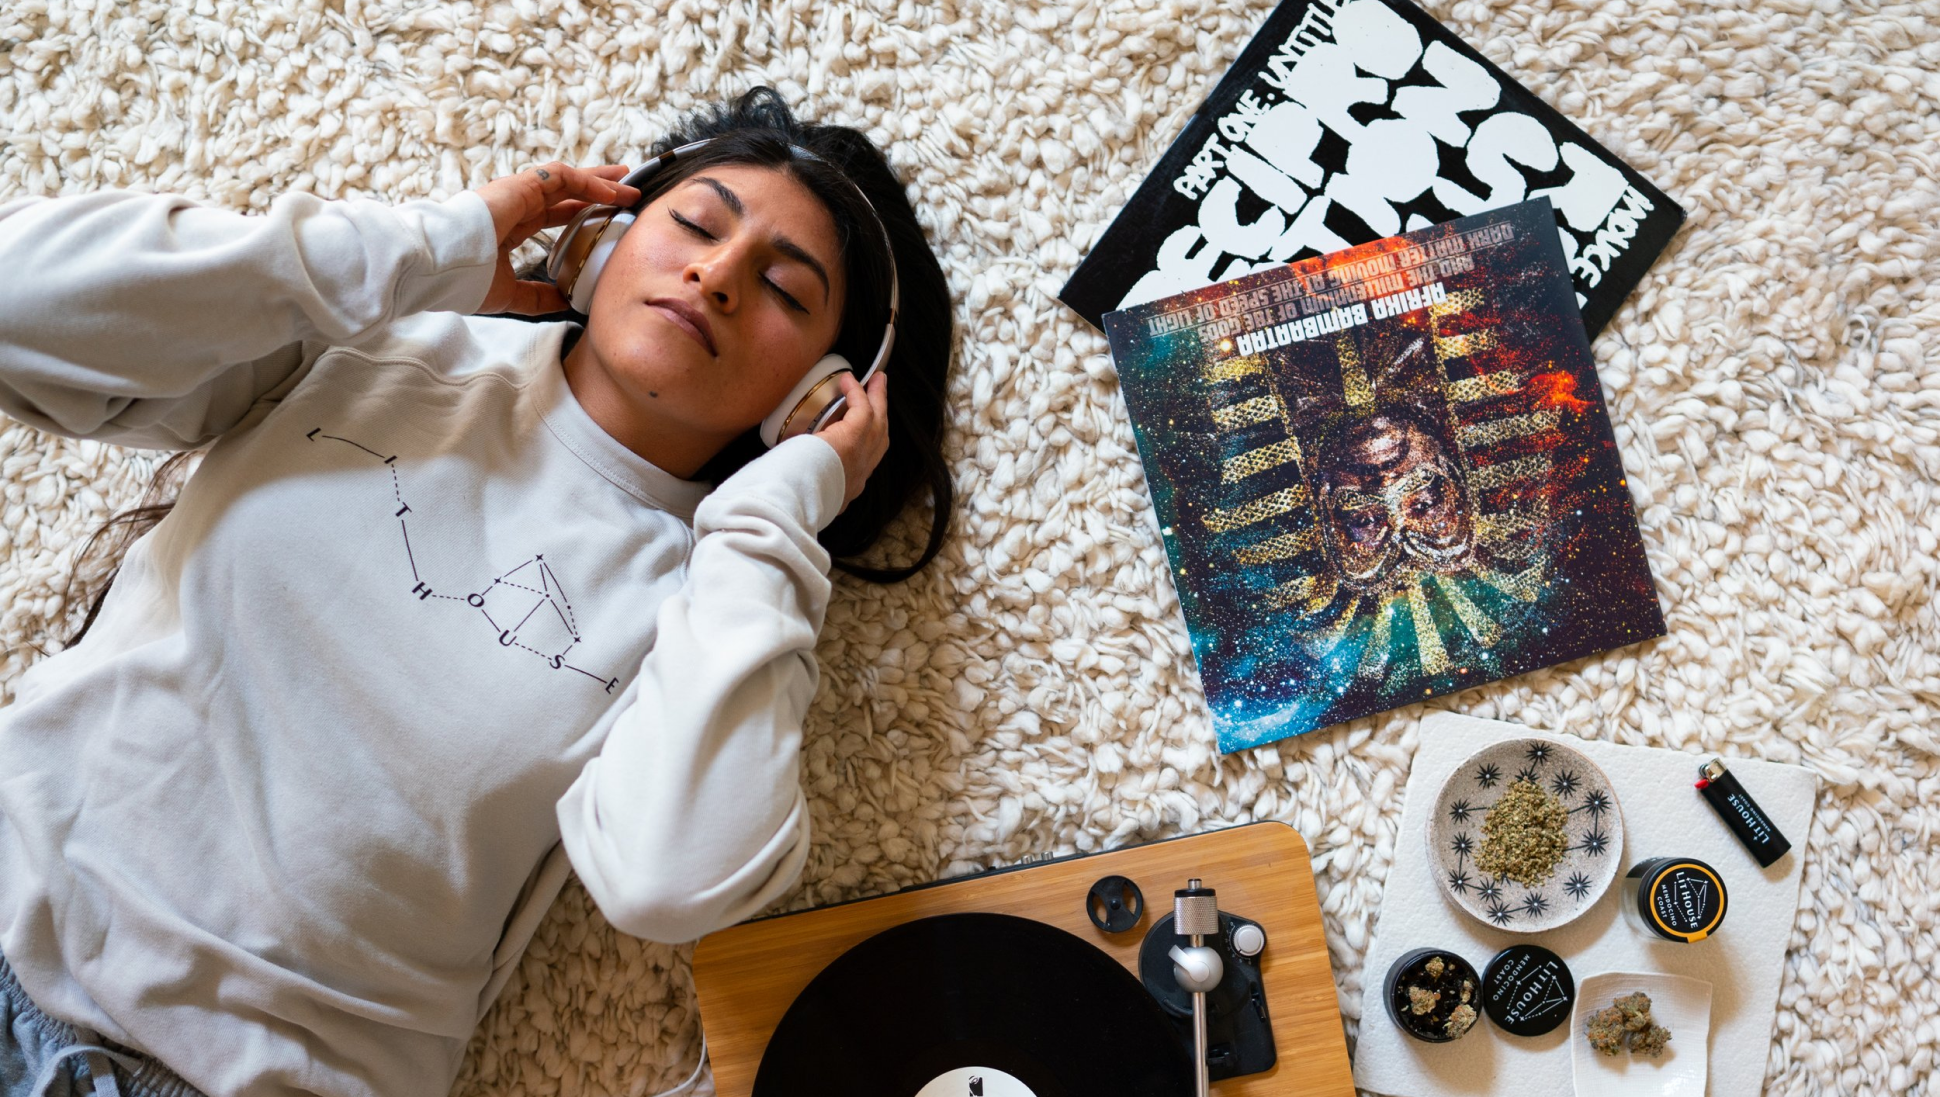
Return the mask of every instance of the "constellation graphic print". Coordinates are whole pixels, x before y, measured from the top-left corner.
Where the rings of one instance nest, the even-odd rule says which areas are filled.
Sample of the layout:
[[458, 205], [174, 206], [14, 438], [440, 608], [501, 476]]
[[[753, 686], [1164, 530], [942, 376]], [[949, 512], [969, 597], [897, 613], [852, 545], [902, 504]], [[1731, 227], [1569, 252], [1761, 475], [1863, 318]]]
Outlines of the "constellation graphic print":
[[1668, 196], [1408, 0], [1286, 0], [1273, 11], [1058, 295], [1079, 314], [1102, 328], [1101, 315], [1301, 259], [1541, 196], [1552, 200], [1552, 224], [1586, 329], [1601, 330], [1680, 225], [1685, 214]]
[[1663, 624], [1587, 342], [1572, 303], [1546, 201], [1540, 199], [1108, 314], [1107, 330], [1222, 751], [1239, 749], [1662, 634]]
[[412, 506], [407, 502], [395, 454], [387, 456], [352, 439], [331, 434], [316, 426], [305, 435], [312, 442], [338, 443], [366, 454], [390, 471], [395, 518], [412, 583], [409, 594], [421, 602], [450, 602], [477, 614], [502, 647], [535, 655], [553, 670], [568, 670], [587, 677], [611, 694], [619, 681], [575, 664], [571, 656], [583, 641], [567, 590], [542, 552], [537, 553], [499, 574], [478, 577], [470, 586], [447, 586], [441, 577], [437, 584], [421, 571], [419, 557], [411, 539]]
[[1536, 1036], [1553, 1030], [1568, 1020], [1576, 995], [1575, 981], [1565, 962], [1552, 951], [1535, 944], [1512, 945], [1497, 955], [1484, 971], [1480, 996], [1484, 1010], [1498, 1026], [1518, 1036]]

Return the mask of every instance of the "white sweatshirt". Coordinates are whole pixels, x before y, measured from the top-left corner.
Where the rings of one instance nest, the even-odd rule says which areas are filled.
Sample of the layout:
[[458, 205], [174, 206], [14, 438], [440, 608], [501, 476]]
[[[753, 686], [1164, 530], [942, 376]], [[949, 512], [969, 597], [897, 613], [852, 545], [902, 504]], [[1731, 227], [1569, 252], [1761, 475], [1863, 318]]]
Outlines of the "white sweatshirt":
[[753, 914], [793, 885], [806, 855], [807, 814], [797, 774], [800, 729], [818, 674], [812, 652], [831, 588], [816, 533], [839, 510], [844, 476], [834, 448], [814, 436], [788, 441], [707, 494], [626, 450], [587, 417], [564, 382], [560, 350], [569, 326], [461, 316], [482, 302], [496, 254], [491, 216], [477, 195], [395, 206], [288, 195], [252, 218], [169, 197], [114, 193], [0, 204], [0, 410], [43, 429], [137, 446], [212, 446], [170, 517], [133, 546], [88, 638], [29, 670], [0, 719], [0, 950], [43, 1010], [154, 1055], [206, 1093], [425, 1094], [448, 1092], [468, 1040], [572, 866], [613, 925], [639, 936], [679, 942]]

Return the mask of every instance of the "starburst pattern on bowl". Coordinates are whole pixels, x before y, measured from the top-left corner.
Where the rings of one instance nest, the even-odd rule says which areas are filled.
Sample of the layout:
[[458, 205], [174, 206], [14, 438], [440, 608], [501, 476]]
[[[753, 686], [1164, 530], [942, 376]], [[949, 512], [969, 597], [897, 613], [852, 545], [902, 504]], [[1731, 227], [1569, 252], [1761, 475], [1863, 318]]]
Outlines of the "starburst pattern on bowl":
[[[1456, 766], [1436, 792], [1427, 835], [1438, 888], [1449, 902], [1482, 922], [1517, 933], [1537, 933], [1563, 925], [1589, 909], [1615, 880], [1623, 841], [1621, 812], [1607, 775], [1585, 755], [1565, 743], [1550, 740], [1507, 739], [1482, 748]], [[1530, 885], [1484, 872], [1478, 862], [1494, 841], [1480, 827], [1503, 796], [1519, 782], [1527, 782], [1566, 813], [1562, 834], [1563, 853], [1538, 884]]]

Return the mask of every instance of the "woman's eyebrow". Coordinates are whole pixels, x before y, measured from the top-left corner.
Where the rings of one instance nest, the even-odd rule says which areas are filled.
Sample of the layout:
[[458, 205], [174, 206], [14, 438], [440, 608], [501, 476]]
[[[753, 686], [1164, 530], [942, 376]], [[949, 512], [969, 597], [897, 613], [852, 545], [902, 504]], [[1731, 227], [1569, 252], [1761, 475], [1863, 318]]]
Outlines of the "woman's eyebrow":
[[[821, 282], [824, 288], [824, 302], [826, 306], [832, 289], [830, 279], [825, 266], [805, 249], [787, 237], [777, 233], [770, 241], [777, 250], [809, 267]], [[704, 184], [714, 190], [729, 209], [738, 219], [746, 216], [746, 207], [737, 194], [717, 179], [704, 175], [695, 177], [692, 181]]]

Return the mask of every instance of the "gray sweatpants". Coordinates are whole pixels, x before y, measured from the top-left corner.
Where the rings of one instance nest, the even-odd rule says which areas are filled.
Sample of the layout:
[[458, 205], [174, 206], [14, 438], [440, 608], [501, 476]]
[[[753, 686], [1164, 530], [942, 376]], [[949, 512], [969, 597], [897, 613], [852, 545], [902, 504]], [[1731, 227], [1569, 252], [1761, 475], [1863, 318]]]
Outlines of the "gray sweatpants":
[[203, 1097], [160, 1063], [46, 1015], [27, 996], [4, 957], [0, 955], [0, 1097], [149, 1097]]

